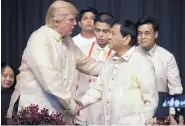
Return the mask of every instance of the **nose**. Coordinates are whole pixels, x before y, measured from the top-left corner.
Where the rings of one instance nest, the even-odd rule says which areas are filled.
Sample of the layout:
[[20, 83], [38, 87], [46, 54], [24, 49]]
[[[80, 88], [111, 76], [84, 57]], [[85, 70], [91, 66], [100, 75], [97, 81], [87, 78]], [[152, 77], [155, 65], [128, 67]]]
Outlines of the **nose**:
[[88, 19], [87, 22], [90, 23], [92, 22], [92, 19]]
[[8, 76], [7, 75], [6, 79], [9, 83], [10, 82], [12, 81], [12, 77]]
[[109, 33], [108, 38], [108, 40], [111, 40], [112, 39], [112, 35], [113, 34]]
[[147, 35], [143, 34], [142, 33], [141, 38], [145, 38], [146, 36]]
[[101, 30], [99, 33], [100, 38], [101, 37], [103, 36], [103, 32]]
[[76, 19], [74, 19], [74, 25], [77, 25]]

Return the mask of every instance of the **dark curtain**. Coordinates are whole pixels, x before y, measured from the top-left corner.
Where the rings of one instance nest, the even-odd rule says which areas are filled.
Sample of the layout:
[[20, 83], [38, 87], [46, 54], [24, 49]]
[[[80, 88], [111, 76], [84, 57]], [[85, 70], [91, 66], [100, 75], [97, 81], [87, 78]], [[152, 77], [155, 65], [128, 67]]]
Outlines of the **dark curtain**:
[[[79, 10], [86, 7], [91, 6], [96, 8], [100, 12], [108, 12], [115, 16], [118, 19], [122, 21], [127, 19], [131, 20], [135, 22], [140, 17], [144, 15], [148, 15], [152, 16], [157, 19], [160, 23], [160, 30], [159, 35], [158, 44], [170, 51], [175, 57], [179, 68], [183, 86], [185, 88], [185, 42], [185, 0], [67, 0], [74, 4]], [[17, 70], [20, 65], [22, 54], [27, 42], [29, 37], [32, 32], [40, 27], [40, 26], [45, 24], [45, 17], [47, 10], [49, 6], [54, 0], [2, 0], [1, 3], [1, 17], [1, 27], [2, 25], [1, 38], [2, 36], [1, 45], [2, 61], [7, 61], [13, 64]], [[72, 36], [76, 35], [79, 31], [78, 25], [74, 31]]]

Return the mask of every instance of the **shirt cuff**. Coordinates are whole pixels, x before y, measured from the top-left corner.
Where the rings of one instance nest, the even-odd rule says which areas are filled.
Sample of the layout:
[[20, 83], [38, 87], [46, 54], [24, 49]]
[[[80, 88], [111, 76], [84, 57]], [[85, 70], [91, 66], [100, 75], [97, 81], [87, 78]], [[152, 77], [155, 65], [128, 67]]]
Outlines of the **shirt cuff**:
[[168, 92], [170, 93], [168, 94], [173, 95], [178, 94], [182, 94], [183, 90], [182, 88], [177, 88]]
[[83, 106], [83, 108], [89, 105], [87, 98], [86, 98], [83, 96], [80, 101], [82, 102]]
[[69, 108], [69, 110], [73, 115], [76, 107], [76, 103], [72, 98], [70, 101]]

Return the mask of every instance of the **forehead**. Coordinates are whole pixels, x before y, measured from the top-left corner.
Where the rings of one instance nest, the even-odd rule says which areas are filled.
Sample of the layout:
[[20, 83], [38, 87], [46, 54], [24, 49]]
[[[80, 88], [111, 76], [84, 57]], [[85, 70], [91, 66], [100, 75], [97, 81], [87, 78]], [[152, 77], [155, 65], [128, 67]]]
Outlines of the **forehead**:
[[82, 17], [95, 17], [94, 13], [90, 12], [85, 12]]
[[95, 24], [95, 28], [102, 29], [110, 29], [111, 28], [109, 24], [100, 22], [96, 22]]
[[13, 70], [11, 70], [13, 69], [8, 66], [6, 66], [3, 72], [4, 73], [14, 74]]
[[144, 25], [140, 25], [138, 28], [138, 31], [153, 31], [153, 27], [152, 24], [142, 24]]
[[120, 33], [120, 25], [116, 24], [112, 27], [111, 31], [116, 33]]

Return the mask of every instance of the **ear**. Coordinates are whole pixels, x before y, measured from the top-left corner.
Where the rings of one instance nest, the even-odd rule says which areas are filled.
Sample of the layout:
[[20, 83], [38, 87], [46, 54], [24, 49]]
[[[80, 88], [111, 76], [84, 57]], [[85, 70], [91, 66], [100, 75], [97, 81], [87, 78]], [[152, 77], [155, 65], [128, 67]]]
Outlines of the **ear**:
[[53, 20], [54, 26], [58, 26], [59, 22], [58, 20], [54, 20], [54, 22]]
[[156, 31], [155, 34], [155, 39], [159, 38], [158, 37], [158, 31]]
[[129, 35], [126, 36], [122, 39], [124, 39], [124, 43], [125, 47], [127, 44], [128, 46], [131, 40], [131, 36]]

